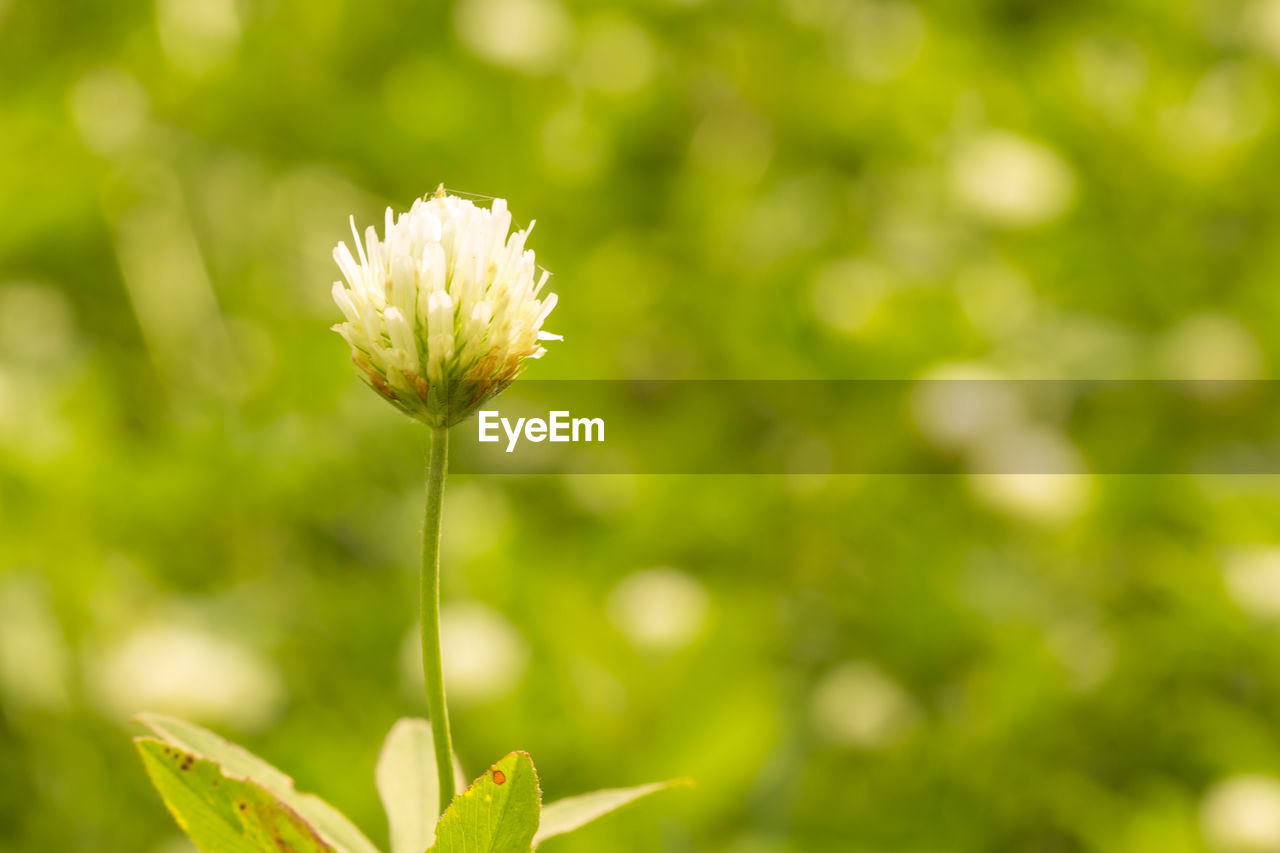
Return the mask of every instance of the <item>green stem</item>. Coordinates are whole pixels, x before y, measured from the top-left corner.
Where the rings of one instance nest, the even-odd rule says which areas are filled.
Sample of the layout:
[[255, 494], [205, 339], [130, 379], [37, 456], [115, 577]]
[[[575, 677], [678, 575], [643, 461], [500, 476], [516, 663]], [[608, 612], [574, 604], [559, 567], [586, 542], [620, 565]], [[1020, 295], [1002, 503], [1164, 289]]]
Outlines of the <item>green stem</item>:
[[441, 652], [439, 606], [439, 553], [443, 496], [448, 460], [448, 427], [433, 427], [428, 465], [420, 595], [423, 660], [429, 715], [432, 729], [439, 784], [439, 806], [442, 813], [454, 799], [455, 790], [451, 736], [447, 711]]

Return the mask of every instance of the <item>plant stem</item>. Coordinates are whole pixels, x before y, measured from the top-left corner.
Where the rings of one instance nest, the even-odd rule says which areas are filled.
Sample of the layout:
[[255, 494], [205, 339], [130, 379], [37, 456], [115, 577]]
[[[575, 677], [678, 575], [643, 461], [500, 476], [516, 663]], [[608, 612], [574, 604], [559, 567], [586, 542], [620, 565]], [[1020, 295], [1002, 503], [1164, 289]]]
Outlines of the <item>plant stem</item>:
[[442, 813], [453, 800], [455, 792], [452, 743], [447, 710], [441, 651], [439, 605], [439, 553], [443, 495], [447, 469], [449, 432], [447, 427], [433, 427], [428, 464], [420, 594], [423, 660], [429, 715], [431, 724], [439, 783], [439, 808]]

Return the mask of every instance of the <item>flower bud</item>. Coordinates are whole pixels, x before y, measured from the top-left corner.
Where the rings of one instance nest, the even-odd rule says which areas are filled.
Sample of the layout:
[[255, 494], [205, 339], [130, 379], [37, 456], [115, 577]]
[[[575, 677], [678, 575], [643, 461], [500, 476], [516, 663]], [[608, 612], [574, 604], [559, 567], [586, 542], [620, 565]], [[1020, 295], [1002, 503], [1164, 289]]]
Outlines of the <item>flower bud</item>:
[[333, 254], [346, 281], [333, 284], [333, 296], [346, 321], [333, 327], [352, 347], [352, 359], [371, 388], [405, 413], [434, 427], [449, 427], [460, 422], [518, 378], [528, 361], [546, 353], [540, 342], [563, 338], [542, 330], [543, 322], [556, 303], [555, 293], [539, 298], [550, 274], [537, 268], [534, 252], [524, 247], [533, 225], [510, 234], [511, 216], [503, 199], [495, 199], [489, 210], [439, 189], [433, 197], [416, 200], [409, 211], [396, 217], [388, 207], [382, 240], [370, 225], [362, 242], [351, 218], [357, 256], [340, 241]]

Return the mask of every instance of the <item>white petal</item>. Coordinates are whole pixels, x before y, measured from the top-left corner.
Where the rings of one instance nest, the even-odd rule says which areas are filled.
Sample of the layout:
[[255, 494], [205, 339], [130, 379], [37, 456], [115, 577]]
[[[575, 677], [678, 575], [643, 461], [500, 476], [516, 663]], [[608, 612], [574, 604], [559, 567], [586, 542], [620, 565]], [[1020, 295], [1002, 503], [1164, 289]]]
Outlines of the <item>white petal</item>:
[[554, 308], [558, 301], [558, 295], [555, 293], [550, 293], [542, 302], [541, 308], [537, 317], [535, 325], [540, 326], [545, 319]]
[[384, 316], [393, 347], [397, 350], [402, 364], [410, 371], [417, 372], [419, 363], [416, 342], [414, 338], [413, 331], [406, 318], [396, 307], [390, 307], [384, 312]]
[[340, 242], [334, 249], [333, 256], [349, 285], [353, 288], [361, 288], [363, 279], [360, 267], [352, 256], [345, 242]]
[[354, 240], [359, 256], [361, 266], [366, 266], [368, 262], [360, 235], [356, 227], [354, 216], [351, 216], [349, 220]]
[[430, 295], [428, 306], [428, 334], [433, 338], [446, 334], [452, 336], [454, 328], [453, 300], [446, 291], [436, 291]]
[[407, 318], [416, 317], [416, 278], [413, 261], [407, 254], [395, 254], [391, 260], [392, 287], [391, 302]]
[[335, 302], [338, 306], [349, 323], [357, 323], [359, 318], [359, 313], [352, 302], [346, 289], [341, 282], [334, 282], [332, 290], [332, 295]]

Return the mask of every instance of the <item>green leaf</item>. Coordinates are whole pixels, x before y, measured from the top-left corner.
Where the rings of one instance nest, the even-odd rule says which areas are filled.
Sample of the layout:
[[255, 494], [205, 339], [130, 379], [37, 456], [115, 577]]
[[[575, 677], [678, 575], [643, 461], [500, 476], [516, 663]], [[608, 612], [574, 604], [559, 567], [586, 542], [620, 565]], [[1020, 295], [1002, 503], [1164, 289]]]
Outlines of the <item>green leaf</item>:
[[379, 853], [378, 849], [339, 811], [317, 796], [298, 792], [289, 776], [241, 747], [225, 740], [204, 728], [176, 718], [153, 714], [141, 714], [137, 719], [167, 744], [216, 761], [231, 775], [253, 780], [268, 790], [311, 825], [328, 844], [339, 853]]
[[535, 847], [547, 839], [573, 831], [592, 821], [647, 795], [676, 786], [689, 786], [693, 783], [687, 779], [678, 779], [621, 789], [606, 789], [563, 799], [545, 806], [542, 811], [541, 824], [532, 842]]
[[428, 853], [529, 853], [539, 822], [540, 798], [537, 775], [529, 755], [524, 752], [513, 752], [506, 756], [473, 783], [471, 787], [454, 799], [437, 826], [437, 840]]
[[[431, 727], [425, 719], [403, 718], [393, 726], [382, 748], [376, 769], [376, 784], [389, 821], [392, 853], [423, 853], [435, 840], [436, 825], [441, 813], [436, 762]], [[467, 785], [456, 755], [454, 761], [454, 775], [459, 791]]]
[[176, 821], [203, 853], [334, 853], [334, 848], [325, 842], [303, 818], [257, 782], [227, 775], [220, 764], [173, 745], [151, 738], [137, 738], [135, 742], [150, 777]]

